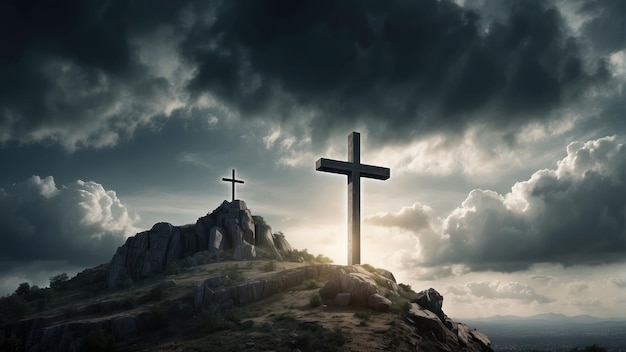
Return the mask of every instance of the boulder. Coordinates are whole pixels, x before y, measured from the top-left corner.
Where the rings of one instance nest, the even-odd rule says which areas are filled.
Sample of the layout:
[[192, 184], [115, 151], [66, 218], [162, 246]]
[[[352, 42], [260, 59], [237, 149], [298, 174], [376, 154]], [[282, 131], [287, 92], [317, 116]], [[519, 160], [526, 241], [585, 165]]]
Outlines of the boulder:
[[238, 260], [247, 260], [252, 259], [256, 257], [256, 251], [254, 246], [245, 241], [241, 241], [243, 242], [235, 248], [233, 256], [233, 259]]
[[249, 210], [247, 209], [239, 211], [239, 224], [242, 230], [243, 234], [243, 239], [252, 245], [256, 244], [255, 233], [255, 227], [253, 219], [251, 214]]
[[378, 294], [373, 294], [369, 296], [368, 300], [368, 304], [369, 306], [377, 311], [384, 312], [389, 311], [390, 308], [392, 303], [390, 300]]
[[134, 281], [153, 276], [166, 270], [169, 264], [187, 257], [191, 257], [189, 264], [200, 264], [199, 257], [195, 257], [196, 253], [210, 249], [212, 243], [218, 249], [234, 251], [234, 258], [240, 260], [251, 259], [256, 257], [255, 243], [271, 249], [279, 257], [293, 249], [282, 234], [271, 235], [271, 228], [265, 224], [263, 230], [259, 232], [249, 209], [244, 201], [236, 200], [232, 202], [225, 201], [211, 213], [198, 219], [195, 224], [178, 227], [164, 222], [155, 224], [150, 230], [138, 233], [134, 236], [127, 239], [126, 243], [118, 248], [109, 265], [106, 278], [107, 286], [113, 288], [126, 278], [130, 278]]
[[430, 310], [426, 309], [415, 303], [411, 303], [407, 316], [410, 320], [418, 329], [433, 330], [438, 330], [444, 327], [438, 316]]
[[416, 298], [412, 302], [419, 304], [422, 307], [436, 314], [444, 324], [446, 320], [446, 317], [442, 309], [443, 302], [443, 298], [434, 288], [429, 288], [418, 293]]
[[319, 290], [320, 297], [324, 299], [331, 299], [341, 292], [341, 283], [337, 281], [327, 281]]
[[350, 304], [351, 298], [351, 294], [349, 293], [340, 293], [335, 296], [335, 300], [334, 301], [336, 306], [347, 306]]
[[282, 254], [285, 254], [292, 251], [292, 248], [285, 238], [284, 234], [280, 233], [276, 233], [272, 235], [275, 248]]
[[209, 246], [212, 246], [212, 248], [224, 249], [225, 248], [225, 244], [223, 240], [225, 232], [224, 230], [225, 229], [215, 226], [210, 229], [209, 242]]
[[355, 303], [364, 305], [368, 303], [369, 296], [378, 292], [376, 283], [369, 275], [361, 273], [348, 273], [342, 272], [339, 278], [341, 285], [341, 292], [348, 292], [352, 294], [352, 299]]

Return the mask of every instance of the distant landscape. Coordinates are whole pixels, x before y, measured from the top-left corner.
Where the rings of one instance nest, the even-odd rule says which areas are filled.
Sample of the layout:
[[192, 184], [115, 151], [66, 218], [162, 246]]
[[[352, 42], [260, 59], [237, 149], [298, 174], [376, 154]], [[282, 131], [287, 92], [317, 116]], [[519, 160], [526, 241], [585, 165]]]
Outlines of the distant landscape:
[[581, 348], [595, 344], [604, 348], [608, 351], [626, 351], [626, 318], [599, 318], [586, 315], [571, 316], [549, 313], [527, 317], [507, 316], [497, 316], [486, 318], [468, 320], [456, 319], [483, 332], [488, 335], [495, 351], [569, 351], [575, 348]]

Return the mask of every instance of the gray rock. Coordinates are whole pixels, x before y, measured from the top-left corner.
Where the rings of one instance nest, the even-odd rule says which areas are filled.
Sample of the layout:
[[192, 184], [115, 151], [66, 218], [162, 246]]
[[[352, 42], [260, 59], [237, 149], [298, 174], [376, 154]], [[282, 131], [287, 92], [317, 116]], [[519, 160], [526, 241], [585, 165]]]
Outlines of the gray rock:
[[241, 244], [236, 247], [235, 248], [233, 256], [233, 259], [238, 260], [248, 260], [252, 259], [256, 257], [256, 251], [254, 246], [245, 241], [244, 240]]
[[375, 281], [369, 275], [361, 273], [344, 273], [342, 272], [339, 277], [341, 284], [341, 292], [348, 292], [352, 294], [352, 299], [355, 303], [364, 305], [368, 303], [369, 296], [378, 292], [378, 289]]
[[243, 236], [244, 240], [251, 244], [256, 244], [255, 233], [255, 227], [250, 210], [246, 209], [239, 212], [240, 226], [242, 228]]
[[446, 317], [442, 310], [443, 301], [443, 297], [433, 288], [428, 289], [418, 293], [416, 298], [412, 301], [418, 304], [422, 307], [434, 313], [439, 317], [441, 321], [445, 323]]
[[388, 299], [378, 294], [373, 294], [369, 296], [368, 300], [368, 304], [369, 306], [377, 311], [384, 312], [388, 311], [391, 306], [392, 302]]
[[276, 249], [282, 254], [287, 254], [287, 253], [292, 251], [292, 247], [291, 246], [287, 241], [284, 235], [280, 233], [276, 233], [272, 235], [273, 237], [273, 241]]
[[320, 297], [324, 298], [325, 299], [331, 299], [341, 292], [341, 283], [337, 281], [328, 281], [321, 287], [319, 291]]
[[410, 318], [413, 324], [420, 329], [433, 330], [438, 330], [443, 328], [443, 324], [437, 315], [431, 311], [426, 309], [415, 303], [411, 303], [411, 306], [407, 314], [407, 317]]
[[225, 248], [223, 239], [224, 237], [225, 231], [224, 229], [220, 227], [215, 226], [210, 229], [209, 244], [209, 246], [212, 246], [212, 248], [223, 249]]
[[347, 306], [350, 304], [351, 300], [351, 294], [349, 293], [340, 293], [335, 296], [335, 304], [338, 306]]

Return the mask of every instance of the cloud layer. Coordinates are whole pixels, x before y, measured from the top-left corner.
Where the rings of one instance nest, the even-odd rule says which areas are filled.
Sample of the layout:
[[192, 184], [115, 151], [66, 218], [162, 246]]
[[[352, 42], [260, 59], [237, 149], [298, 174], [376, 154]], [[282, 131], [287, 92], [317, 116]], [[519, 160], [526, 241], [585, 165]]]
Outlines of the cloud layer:
[[461, 7], [451, 1], [352, 1], [310, 0], [294, 2], [286, 0], [206, 2], [140, 2], [110, 1], [106, 5], [90, 2], [69, 2], [63, 5], [49, 5], [39, 1], [35, 7], [18, 1], [0, 4], [3, 15], [0, 38], [4, 44], [0, 51], [0, 141], [52, 141], [69, 148], [113, 146], [140, 126], [155, 125], [168, 116], [187, 116], [209, 108], [223, 115], [260, 118], [282, 127], [287, 136], [309, 136], [317, 146], [337, 130], [363, 128], [372, 131], [372, 142], [405, 142], [419, 136], [442, 132], [453, 135], [476, 125], [488, 126], [511, 144], [523, 126], [552, 119], [560, 108], [604, 87], [612, 77], [606, 57], [621, 48], [619, 35], [604, 36], [608, 28], [623, 28], [623, 16], [619, 16], [620, 1], [589, 2], [572, 10], [586, 19], [582, 28], [574, 32], [557, 3], [534, 1], [501, 3], [496, 11], [487, 7]]
[[426, 267], [425, 275], [451, 275], [455, 267], [460, 265], [474, 271], [489, 270], [508, 272], [527, 269], [535, 263], [559, 263], [567, 266], [577, 264], [601, 264], [623, 261], [626, 253], [626, 156], [626, 147], [613, 136], [582, 143], [571, 143], [567, 149], [567, 156], [559, 161], [557, 169], [536, 171], [527, 181], [516, 183], [505, 196], [489, 190], [473, 190], [462, 204], [443, 220], [429, 216], [428, 207], [417, 204], [396, 213], [380, 214], [365, 220], [380, 226], [403, 228], [414, 234], [417, 241], [416, 251], [407, 251], [401, 257], [405, 264]]
[[95, 182], [77, 181], [70, 185], [57, 187], [52, 176], [42, 178], [34, 176], [28, 179], [5, 188], [0, 188], [0, 228], [2, 228], [0, 252], [0, 275], [17, 267], [28, 267], [32, 270], [33, 263], [45, 263], [37, 269], [53, 270], [56, 266], [60, 271], [65, 267], [88, 267], [108, 262], [117, 247], [123, 244], [127, 236], [134, 234], [137, 230], [133, 225], [136, 219], [132, 217], [113, 191], [104, 189], [102, 185]]

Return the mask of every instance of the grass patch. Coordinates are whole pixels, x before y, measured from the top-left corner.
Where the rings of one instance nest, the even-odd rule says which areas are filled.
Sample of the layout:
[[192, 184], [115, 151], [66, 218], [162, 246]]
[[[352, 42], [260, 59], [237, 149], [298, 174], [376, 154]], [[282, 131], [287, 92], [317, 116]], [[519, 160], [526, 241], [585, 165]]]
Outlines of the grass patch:
[[234, 328], [241, 318], [239, 310], [231, 309], [224, 311], [214, 305], [210, 305], [205, 308], [201, 316], [202, 324], [202, 328], [208, 333], [213, 333], [222, 330], [230, 329]]
[[311, 308], [315, 308], [321, 306], [322, 302], [320, 295], [317, 293], [315, 293], [311, 295], [309, 301], [309, 307]]
[[266, 272], [271, 272], [276, 270], [276, 262], [273, 260], [271, 260], [263, 265], [263, 270]]
[[371, 316], [371, 312], [367, 311], [360, 311], [358, 312], [357, 312], [353, 315], [356, 317], [363, 320], [369, 320]]
[[345, 344], [346, 339], [341, 329], [337, 327], [332, 330], [323, 327], [316, 323], [307, 323], [302, 326], [302, 330], [295, 339], [294, 347], [306, 352], [313, 351], [338, 351]]

